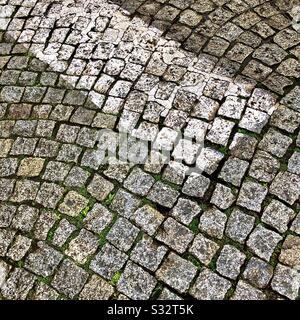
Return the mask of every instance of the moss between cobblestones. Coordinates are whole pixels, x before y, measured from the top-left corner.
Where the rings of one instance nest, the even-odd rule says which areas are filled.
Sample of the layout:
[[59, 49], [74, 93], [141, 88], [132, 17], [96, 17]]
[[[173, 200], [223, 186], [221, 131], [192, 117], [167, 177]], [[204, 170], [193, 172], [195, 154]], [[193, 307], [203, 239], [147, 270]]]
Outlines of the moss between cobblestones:
[[181, 256], [185, 259], [186, 259], [192, 263], [196, 268], [197, 266], [197, 270], [198, 268], [199, 270], [203, 268], [203, 266], [199, 260], [191, 254], [190, 253], [186, 253]]
[[48, 285], [50, 285], [54, 277], [55, 276], [51, 276], [45, 277], [37, 276], [38, 281], [44, 283]]
[[106, 237], [113, 225], [116, 221], [118, 217], [117, 215], [114, 215], [113, 219], [109, 226], [107, 226], [99, 235], [98, 233], [99, 243], [99, 248], [101, 248], [105, 245], [107, 241]]
[[157, 300], [162, 292], [164, 287], [162, 283], [158, 283], [154, 289], [151, 295], [150, 300]]
[[110, 283], [115, 286], [118, 282], [120, 279], [122, 275], [122, 271], [117, 271], [113, 276], [111, 279]]
[[104, 204], [107, 206], [109, 206], [113, 201], [116, 195], [116, 193], [110, 193], [104, 201]]
[[233, 295], [235, 291], [235, 286], [232, 286], [227, 292], [225, 295], [225, 299], [224, 297], [225, 300], [229, 300]]
[[86, 208], [82, 210], [79, 216], [79, 218], [82, 222], [84, 219], [84, 217], [85, 219], [87, 215], [91, 208], [88, 206]]
[[[269, 262], [271, 266], [275, 268], [278, 263], [278, 258], [280, 254], [282, 247], [283, 243], [283, 239], [275, 248]], [[284, 238], [285, 238], [284, 234], [283, 237]]]
[[198, 217], [194, 218], [190, 224], [188, 226], [189, 229], [196, 234], [200, 233], [199, 232], [199, 228], [198, 227], [199, 223], [199, 219], [197, 218]]

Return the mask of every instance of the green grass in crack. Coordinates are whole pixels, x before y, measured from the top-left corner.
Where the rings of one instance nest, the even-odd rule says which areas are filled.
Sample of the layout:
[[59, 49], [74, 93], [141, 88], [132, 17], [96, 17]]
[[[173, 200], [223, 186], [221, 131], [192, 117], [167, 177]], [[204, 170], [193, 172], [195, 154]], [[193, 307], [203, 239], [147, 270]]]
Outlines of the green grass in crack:
[[190, 224], [189, 223], [188, 227], [192, 232], [197, 234], [199, 231], [198, 227], [199, 223], [198, 219], [196, 218], [194, 218]]
[[115, 193], [110, 193], [104, 201], [104, 204], [108, 206], [112, 203], [116, 195]]
[[219, 151], [225, 155], [228, 155], [230, 153], [230, 149], [228, 147], [222, 146], [224, 147], [220, 147], [219, 150]]
[[116, 285], [120, 279], [122, 274], [122, 273], [121, 271], [117, 271], [113, 276], [110, 282], [111, 282], [112, 285]]
[[85, 219], [90, 209], [90, 208], [88, 205], [86, 208], [82, 210], [79, 216], [79, 219], [82, 221]]

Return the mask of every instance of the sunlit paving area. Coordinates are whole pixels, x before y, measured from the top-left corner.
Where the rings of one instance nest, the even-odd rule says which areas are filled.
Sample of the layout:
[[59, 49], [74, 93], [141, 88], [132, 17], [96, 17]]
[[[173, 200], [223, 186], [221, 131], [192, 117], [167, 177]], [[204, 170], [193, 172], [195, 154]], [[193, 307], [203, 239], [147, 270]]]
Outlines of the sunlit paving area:
[[300, 0], [22, 0], [0, 0], [0, 300], [296, 300], [300, 298]]

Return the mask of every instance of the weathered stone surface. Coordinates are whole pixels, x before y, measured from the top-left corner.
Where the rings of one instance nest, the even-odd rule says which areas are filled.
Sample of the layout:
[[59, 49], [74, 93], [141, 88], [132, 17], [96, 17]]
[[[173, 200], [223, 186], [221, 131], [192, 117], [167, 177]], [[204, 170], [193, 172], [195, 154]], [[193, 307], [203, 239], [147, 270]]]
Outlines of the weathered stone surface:
[[267, 286], [271, 279], [273, 275], [273, 267], [264, 261], [254, 257], [252, 257], [248, 263], [245, 270], [243, 274], [244, 278], [251, 282], [254, 286], [261, 288], [265, 288]]
[[277, 245], [282, 238], [279, 234], [273, 231], [267, 229], [260, 225], [258, 225], [253, 231], [250, 235], [248, 240], [247, 241], [247, 246], [256, 254], [263, 259], [269, 261]]
[[118, 291], [122, 292], [132, 299], [139, 300], [145, 300], [149, 298], [156, 284], [155, 278], [145, 271], [142, 268], [131, 262], [129, 262], [126, 266], [124, 271], [117, 285]]
[[299, 274], [297, 270], [285, 266], [280, 264], [278, 264], [275, 270], [274, 275], [274, 276], [271, 283], [272, 289], [284, 296], [289, 298], [290, 299], [296, 299], [298, 295], [300, 284]]
[[223, 278], [208, 269], [203, 269], [205, 270], [201, 271], [195, 283], [190, 290], [190, 294], [194, 297], [199, 300], [220, 300], [224, 299], [227, 292], [231, 286], [231, 282]]
[[181, 258], [181, 257], [173, 253], [170, 253], [165, 261], [159, 269], [157, 270], [156, 275], [158, 279], [164, 282], [177, 291], [181, 293], [187, 292], [191, 282], [196, 274], [196, 267], [190, 262]]

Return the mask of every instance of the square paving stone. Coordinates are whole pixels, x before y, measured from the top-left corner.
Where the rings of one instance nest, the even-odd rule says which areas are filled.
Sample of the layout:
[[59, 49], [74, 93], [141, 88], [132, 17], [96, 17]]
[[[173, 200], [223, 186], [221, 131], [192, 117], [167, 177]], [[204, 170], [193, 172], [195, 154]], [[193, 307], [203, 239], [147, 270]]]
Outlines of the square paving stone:
[[193, 232], [186, 227], [179, 223], [175, 220], [173, 218], [169, 217], [163, 224], [160, 228], [156, 236], [157, 240], [162, 242], [169, 246], [176, 251], [180, 253], [184, 253], [188, 246], [191, 242], [193, 240], [194, 236]]
[[192, 222], [194, 218], [200, 214], [201, 210], [200, 206], [197, 203], [187, 199], [183, 198], [179, 198], [177, 203], [171, 211], [170, 214], [173, 217], [183, 224], [188, 225]]
[[274, 228], [281, 233], [287, 232], [289, 223], [295, 216], [295, 212], [292, 209], [285, 205], [281, 202], [277, 200], [273, 199], [270, 204], [266, 207], [263, 213], [261, 220], [265, 223], [269, 225]]
[[250, 235], [248, 240], [247, 241], [247, 246], [257, 255], [261, 258], [267, 261], [269, 261], [275, 249], [278, 244], [282, 239], [282, 236], [275, 232], [267, 229], [264, 227], [260, 225], [258, 225]]
[[255, 286], [259, 288], [264, 288], [267, 286], [271, 279], [273, 275], [273, 267], [264, 261], [255, 257], [252, 257], [248, 263], [244, 272], [243, 275], [244, 278], [249, 281]]
[[15, 155], [32, 155], [34, 151], [37, 141], [37, 139], [33, 138], [29, 138], [17, 137], [12, 147], [10, 154]]
[[250, 167], [249, 174], [252, 177], [260, 181], [265, 182], [271, 182], [275, 177], [280, 168], [280, 163], [276, 158], [272, 157], [269, 153], [262, 151], [258, 151], [255, 155], [255, 156]]
[[84, 287], [79, 296], [80, 301], [81, 300], [107, 300], [113, 295], [114, 291], [113, 286], [112, 286], [104, 280], [101, 278], [95, 275], [93, 275], [90, 280]]
[[64, 182], [65, 185], [71, 187], [80, 187], [84, 186], [90, 174], [88, 171], [86, 171], [80, 167], [76, 166], [74, 166], [69, 172]]
[[297, 175], [287, 172], [280, 172], [276, 177], [272, 183], [270, 187], [270, 193], [275, 195], [277, 196], [282, 200], [286, 202], [291, 205], [293, 205], [298, 198], [299, 200], [300, 192], [300, 177]]
[[120, 217], [112, 227], [106, 237], [106, 239], [114, 245], [119, 249], [123, 251], [128, 251], [131, 247], [139, 232], [139, 229], [127, 220], [127, 219]]
[[248, 102], [248, 106], [255, 109], [267, 112], [267, 113], [275, 106], [277, 99], [276, 95], [273, 94], [266, 90], [258, 88], [256, 88], [253, 92], [251, 97], [249, 101]]
[[7, 254], [8, 257], [15, 261], [18, 261], [22, 259], [28, 251], [30, 248], [32, 241], [30, 238], [20, 235], [18, 235], [9, 250]]
[[110, 162], [108, 167], [107, 170], [104, 171], [104, 175], [108, 177], [109, 178], [116, 180], [121, 183], [124, 181], [130, 170], [133, 166], [133, 164], [126, 164], [128, 163], [121, 161], [123, 160], [112, 160], [112, 158], [108, 160]]
[[[63, 144], [60, 149], [60, 150], [56, 159], [63, 162], [72, 162], [77, 163], [78, 161], [78, 159], [82, 151], [82, 148], [79, 147], [74, 145], [64, 144]], [[65, 166], [67, 166], [66, 164]]]
[[51, 211], [41, 210], [41, 213], [38, 218], [34, 226], [34, 232], [33, 230], [34, 237], [35, 239], [42, 240], [46, 240], [49, 231], [53, 226], [58, 219], [59, 218], [57, 214], [53, 211]]
[[151, 175], [144, 173], [141, 169], [137, 168], [135, 168], [130, 174], [127, 178], [124, 183], [124, 187], [131, 191], [132, 192], [140, 195], [143, 196], [147, 195], [153, 184], [154, 184], [155, 180]]
[[84, 218], [83, 223], [85, 228], [96, 233], [100, 234], [104, 229], [110, 225], [113, 220], [114, 216], [108, 209], [99, 203], [96, 203], [93, 207], [88, 213], [86, 217]]
[[68, 248], [65, 252], [65, 255], [66, 254], [76, 261], [76, 262], [80, 264], [84, 264], [91, 255], [95, 253], [98, 247], [98, 237], [97, 237], [92, 233], [91, 232], [84, 229], [81, 229], [81, 230], [77, 237], [71, 240], [69, 244]]
[[260, 134], [265, 126], [268, 122], [269, 120], [269, 116], [267, 113], [257, 110], [251, 108], [247, 108], [245, 113], [240, 122], [239, 123], [239, 127], [245, 129], [246, 129], [252, 132]]
[[89, 201], [86, 198], [74, 191], [70, 191], [65, 197], [63, 202], [59, 205], [59, 210], [62, 214], [63, 213], [72, 217], [75, 217], [79, 215], [81, 211], [87, 207]]
[[255, 211], [256, 212], [260, 212], [262, 204], [268, 192], [267, 188], [255, 182], [247, 181], [245, 182], [244, 182], [241, 188], [237, 202], [237, 204], [249, 210]]
[[77, 135], [81, 127], [68, 125], [64, 124], [61, 124], [57, 133], [56, 138], [59, 141], [67, 143], [71, 143], [75, 142]]
[[32, 230], [35, 223], [38, 218], [39, 214], [39, 210], [36, 208], [26, 205], [20, 205], [18, 208], [17, 212], [14, 217], [11, 226], [15, 229], [17, 229], [24, 232], [29, 232]]
[[271, 153], [277, 157], [283, 157], [292, 143], [293, 141], [290, 137], [286, 136], [275, 130], [271, 128], [268, 131], [264, 136], [260, 143], [259, 144], [259, 148]]
[[59, 143], [55, 141], [49, 140], [42, 138], [39, 142], [37, 146], [35, 151], [34, 156], [41, 157], [50, 158], [48, 157], [53, 157], [57, 156], [59, 147], [60, 145]]
[[235, 123], [221, 118], [216, 118], [213, 123], [213, 125], [206, 137], [206, 139], [213, 143], [214, 143], [225, 146], [228, 144], [228, 141], [232, 131], [235, 125]]
[[256, 301], [261, 300], [265, 300], [266, 298], [265, 294], [261, 291], [250, 285], [246, 282], [242, 280], [240, 280], [237, 284], [235, 292], [231, 299], [232, 300], [244, 300], [242, 301], [248, 300], [246, 301], [254, 300]]
[[12, 134], [19, 136], [31, 137], [33, 136], [37, 125], [37, 121], [35, 120], [17, 120], [14, 127]]
[[204, 232], [208, 234], [209, 236], [214, 237], [220, 239], [222, 239], [224, 232], [227, 219], [227, 218], [226, 214], [225, 214], [216, 208], [210, 208], [203, 213], [200, 218], [199, 229]]
[[190, 196], [194, 197], [203, 198], [210, 185], [210, 179], [200, 174], [194, 173], [192, 173], [188, 178], [183, 187], [182, 192], [187, 195]]
[[299, 289], [300, 287], [300, 282], [299, 271], [295, 269], [287, 267], [281, 264], [278, 264], [275, 270], [273, 279], [272, 280], [271, 285], [272, 289], [279, 293], [280, 294], [292, 300], [295, 300], [298, 296]]
[[252, 230], [254, 226], [255, 221], [255, 217], [247, 214], [238, 209], [234, 209], [234, 210], [228, 219], [225, 234], [233, 240], [238, 242], [240, 243], [244, 243], [246, 239]]
[[63, 255], [59, 252], [54, 249], [43, 242], [37, 242], [37, 248], [34, 252], [30, 253], [26, 259], [25, 263], [25, 267], [32, 272], [38, 275], [45, 277], [52, 275], [63, 257]]
[[237, 196], [237, 192], [234, 188], [233, 190], [230, 188], [218, 183], [215, 188], [214, 192], [211, 198], [210, 202], [218, 207], [218, 208], [226, 210], [227, 209], [235, 202]]
[[190, 262], [182, 258], [174, 253], [172, 251], [164, 261], [160, 268], [156, 272], [156, 278], [161, 281], [165, 282], [166, 284], [180, 293], [186, 293], [188, 290], [197, 272], [197, 268]]
[[22, 87], [10, 86], [4, 86], [1, 91], [0, 98], [1, 101], [9, 103], [16, 103], [20, 102], [24, 91], [24, 88]]
[[219, 178], [220, 178], [225, 181], [230, 183], [237, 187], [241, 185], [242, 180], [248, 168], [249, 164], [247, 161], [242, 160], [238, 158], [230, 157], [225, 163], [222, 168], [221, 173], [220, 171]]
[[128, 262], [122, 275], [117, 285], [117, 290], [123, 293], [133, 300], [148, 300], [152, 292], [155, 287], [157, 282], [154, 277], [140, 267], [135, 264], [131, 262]]
[[299, 103], [300, 99], [299, 101], [300, 86], [296, 86], [293, 90], [284, 97], [281, 101], [283, 104], [289, 107], [294, 110], [299, 112], [300, 110]]
[[55, 231], [52, 242], [54, 245], [59, 247], [65, 244], [65, 243], [70, 236], [76, 229], [76, 227], [65, 219], [62, 219], [59, 223], [57, 228]]
[[299, 114], [298, 112], [294, 111], [283, 105], [278, 105], [276, 109], [272, 114], [270, 124], [278, 128], [288, 132], [293, 134], [298, 127], [300, 123]]
[[155, 272], [161, 263], [168, 250], [167, 248], [153, 241], [150, 237], [146, 236], [142, 239], [142, 240], [138, 242], [132, 251], [130, 256], [131, 260], [153, 272]]
[[300, 237], [299, 237], [292, 235], [288, 235], [285, 240], [283, 244], [279, 258], [279, 261], [286, 265], [297, 269], [300, 265]]
[[17, 160], [18, 159], [10, 158], [5, 158], [1, 159], [0, 157], [0, 177], [6, 177], [12, 175], [14, 175], [16, 171], [18, 165]]
[[16, 212], [16, 207], [12, 205], [6, 204], [2, 203], [4, 204], [0, 204], [0, 228], [5, 228], [9, 227], [11, 223]]
[[172, 208], [176, 201], [179, 195], [179, 192], [174, 189], [166, 184], [163, 183], [159, 181], [155, 183], [155, 184], [150, 191], [147, 197], [150, 200], [160, 205], [168, 208]]
[[229, 148], [232, 156], [244, 160], [248, 160], [252, 159], [256, 146], [258, 142], [255, 137], [250, 136], [242, 133], [236, 133], [233, 138], [233, 140]]
[[196, 161], [196, 165], [199, 170], [207, 173], [210, 174], [214, 173], [217, 169], [218, 168], [221, 161], [224, 157], [224, 154], [212, 148], [207, 147], [202, 149]]
[[8, 154], [10, 150], [13, 143], [13, 140], [11, 139], [0, 139], [0, 157], [6, 157]]
[[110, 207], [111, 210], [115, 211], [126, 218], [130, 218], [133, 214], [138, 208], [140, 203], [140, 200], [135, 196], [128, 192], [127, 192], [123, 189], [119, 189], [114, 198]]
[[64, 188], [54, 183], [48, 183], [44, 182], [41, 186], [38, 193], [35, 201], [45, 207], [54, 209], [58, 203], [61, 199], [64, 193]]
[[95, 198], [100, 201], [103, 201], [109, 194], [114, 188], [114, 184], [107, 180], [101, 176], [97, 174], [95, 174], [92, 181], [91, 182], [88, 186], [87, 189], [90, 194]]
[[219, 108], [219, 104], [217, 101], [210, 98], [209, 97], [201, 96], [199, 100], [199, 103], [195, 105], [192, 111], [191, 115], [195, 117], [203, 118], [203, 119], [211, 121], [215, 118], [215, 115]]
[[72, 261], [68, 260], [64, 260], [60, 266], [51, 283], [52, 286], [61, 293], [66, 295], [72, 299], [80, 292], [86, 282], [88, 278], [88, 273], [83, 269], [75, 265]]
[[70, 169], [70, 165], [61, 162], [55, 161], [51, 161], [47, 163], [46, 170], [42, 178], [45, 180], [48, 180], [54, 182], [60, 182], [64, 180], [68, 173]]
[[16, 182], [14, 192], [11, 197], [10, 200], [14, 202], [20, 202], [34, 200], [37, 194], [40, 184], [39, 182], [31, 181], [33, 180], [29, 180], [23, 179], [25, 180], [20, 180]]
[[240, 119], [246, 104], [246, 100], [244, 99], [239, 98], [239, 97], [230, 96], [226, 98], [226, 100], [221, 106], [218, 111], [218, 115], [225, 116], [229, 118], [236, 119]]
[[243, 265], [246, 258], [246, 255], [233, 246], [231, 245], [225, 245], [221, 251], [216, 264], [217, 268], [217, 271], [222, 275], [233, 280], [237, 278], [240, 272], [242, 265]]
[[230, 289], [231, 285], [230, 281], [216, 274], [210, 270], [205, 268], [200, 273], [195, 283], [189, 291], [192, 296], [198, 300], [223, 300], [228, 290]]
[[195, 238], [189, 250], [189, 252], [195, 256], [202, 263], [207, 266], [208, 266], [212, 259], [215, 255], [219, 248], [219, 245], [213, 241], [205, 237], [201, 234], [198, 234]]
[[76, 142], [81, 146], [89, 148], [93, 148], [95, 146], [98, 136], [98, 131], [85, 127], [83, 127], [79, 132], [77, 136]]
[[57, 300], [59, 296], [59, 295], [56, 291], [46, 284], [42, 282], [36, 285], [35, 291], [33, 299], [36, 300], [40, 300], [44, 301], [49, 300]]
[[157, 230], [164, 220], [164, 216], [158, 211], [149, 205], [146, 205], [142, 207], [135, 211], [131, 218], [132, 221], [140, 227], [140, 228], [151, 236], [153, 236]]
[[120, 251], [112, 245], [108, 243], [106, 243], [96, 256], [92, 260], [89, 268], [104, 278], [110, 280], [115, 274], [117, 272], [122, 269], [128, 258], [126, 254]]
[[41, 158], [36, 158], [28, 157], [30, 158], [26, 158], [21, 161], [17, 174], [19, 176], [34, 177], [39, 176], [43, 168], [45, 160]]
[[25, 270], [23, 269], [17, 268], [12, 271], [7, 280], [6, 280], [1, 288], [2, 295], [7, 299], [14, 300], [25, 300], [29, 292], [32, 288], [36, 279], [36, 277], [32, 274]]

